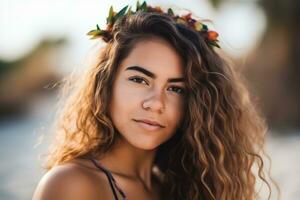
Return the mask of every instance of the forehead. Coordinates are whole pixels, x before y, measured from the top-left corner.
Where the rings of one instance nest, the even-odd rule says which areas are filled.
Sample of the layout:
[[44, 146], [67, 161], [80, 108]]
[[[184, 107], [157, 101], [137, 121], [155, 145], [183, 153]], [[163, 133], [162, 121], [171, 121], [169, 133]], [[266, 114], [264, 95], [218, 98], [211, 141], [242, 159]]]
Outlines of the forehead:
[[183, 65], [182, 60], [180, 56], [176, 51], [173, 46], [166, 41], [162, 39], [157, 37], [149, 38], [140, 41], [136, 43], [131, 51], [127, 57], [121, 62], [120, 66], [120, 70], [123, 71], [128, 67], [134, 65], [141, 66], [158, 75], [158, 76], [175, 77], [183, 76]]

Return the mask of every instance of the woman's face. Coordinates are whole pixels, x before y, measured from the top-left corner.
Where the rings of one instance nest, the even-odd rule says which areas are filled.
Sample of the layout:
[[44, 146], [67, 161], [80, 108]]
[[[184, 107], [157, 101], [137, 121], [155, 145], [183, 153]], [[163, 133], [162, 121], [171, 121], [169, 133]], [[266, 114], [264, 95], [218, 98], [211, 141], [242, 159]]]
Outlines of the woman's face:
[[[112, 121], [124, 140], [133, 146], [137, 148], [148, 150], [154, 149], [172, 137], [180, 125], [183, 113], [184, 101], [184, 82], [182, 61], [180, 57], [170, 44], [164, 40], [159, 38], [152, 38], [138, 42], [127, 57], [122, 61], [117, 71], [115, 80], [113, 86], [112, 97], [110, 107], [110, 114]], [[155, 125], [149, 125], [152, 123], [158, 123]]]

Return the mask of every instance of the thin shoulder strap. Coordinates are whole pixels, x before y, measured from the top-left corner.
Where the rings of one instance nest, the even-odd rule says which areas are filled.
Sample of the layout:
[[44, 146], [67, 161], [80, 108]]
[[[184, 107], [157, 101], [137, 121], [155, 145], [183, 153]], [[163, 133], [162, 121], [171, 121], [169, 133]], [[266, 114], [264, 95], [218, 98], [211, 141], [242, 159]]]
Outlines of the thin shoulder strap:
[[112, 189], [115, 200], [118, 200], [117, 194], [115, 188], [116, 187], [118, 191], [119, 191], [123, 198], [126, 198], [126, 196], [124, 192], [120, 189], [116, 183], [116, 182], [110, 171], [105, 168], [99, 163], [95, 160], [91, 158], [90, 160], [92, 161], [95, 166], [104, 172], [107, 177], [108, 178], [111, 189]]

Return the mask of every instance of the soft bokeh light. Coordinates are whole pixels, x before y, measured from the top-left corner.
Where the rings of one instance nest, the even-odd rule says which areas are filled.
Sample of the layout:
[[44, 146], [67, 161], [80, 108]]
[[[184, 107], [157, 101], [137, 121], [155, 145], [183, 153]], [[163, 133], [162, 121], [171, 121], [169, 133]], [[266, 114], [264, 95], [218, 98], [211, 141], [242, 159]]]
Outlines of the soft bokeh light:
[[[77, 60], [75, 61], [80, 61], [92, 45], [94, 41], [89, 41], [85, 33], [95, 27], [96, 23], [105, 27], [105, 21], [110, 5], [114, 5], [117, 10], [128, 4], [135, 5], [136, 1], [126, 1], [122, 0], [118, 1], [77, 0], [73, 1], [61, 0], [50, 1], [42, 0], [12, 0], [10, 1], [0, 1], [0, 27], [2, 27], [0, 34], [0, 58], [7, 60], [13, 60], [23, 55], [35, 46], [43, 37], [53, 37], [66, 36], [70, 41], [70, 56]], [[149, 4], [158, 5], [165, 7], [171, 6], [175, 8], [185, 8], [191, 11], [201, 18], [212, 20], [213, 24], [208, 24], [220, 34], [221, 45], [224, 49], [234, 56], [238, 56], [248, 51], [259, 39], [265, 27], [265, 18], [262, 12], [254, 2], [229, 3], [223, 4], [219, 10], [215, 10], [206, 0], [193, 0], [185, 1], [181, 0], [175, 1], [168, 0], [164, 1], [148, 1]]]
[[[0, 118], [0, 142], [0, 160], [4, 161], [0, 164], [0, 200], [13, 200], [30, 199], [35, 187], [43, 173], [39, 157], [46, 151], [57, 108], [57, 92], [52, 85], [59, 84], [64, 77], [74, 72], [80, 75], [79, 71], [86, 68], [89, 57], [95, 48], [104, 43], [97, 40], [90, 40], [86, 33], [98, 25], [105, 28], [109, 8], [112, 4], [116, 11], [129, 4], [135, 8], [136, 0], [0, 0], [0, 66], [0, 75], [6, 74], [0, 78]], [[191, 11], [199, 18], [213, 20], [207, 24], [209, 28], [218, 32], [222, 52], [238, 64], [239, 69], [248, 67], [248, 71], [244, 70], [246, 77], [260, 98], [265, 98], [262, 107], [269, 109], [269, 115], [281, 121], [280, 116], [287, 116], [293, 109], [292, 117], [299, 113], [299, 105], [293, 107], [291, 102], [296, 95], [286, 100], [282, 100], [290, 94], [295, 94], [298, 89], [293, 82], [283, 85], [291, 79], [284, 72], [294, 73], [299, 67], [297, 62], [284, 62], [292, 60], [288, 54], [299, 55], [299, 48], [292, 49], [289, 41], [293, 41], [293, 34], [287, 34], [290, 29], [279, 27], [272, 27], [276, 32], [269, 32], [267, 41], [265, 36], [270, 27], [269, 18], [265, 9], [258, 4], [264, 0], [250, 0], [222, 1], [218, 8], [213, 7], [210, 0], [148, 0], [148, 4], [165, 8], [171, 7], [179, 13]], [[289, 127], [285, 130], [270, 130], [267, 140], [267, 149], [273, 161], [272, 172], [282, 189], [282, 199], [294, 200], [299, 199], [300, 194], [298, 174], [300, 173], [300, 163], [297, 159], [297, 154], [300, 150], [300, 130]], [[289, 118], [282, 122], [288, 124]], [[295, 122], [300, 118], [294, 117]], [[289, 84], [294, 87], [290, 90]]]

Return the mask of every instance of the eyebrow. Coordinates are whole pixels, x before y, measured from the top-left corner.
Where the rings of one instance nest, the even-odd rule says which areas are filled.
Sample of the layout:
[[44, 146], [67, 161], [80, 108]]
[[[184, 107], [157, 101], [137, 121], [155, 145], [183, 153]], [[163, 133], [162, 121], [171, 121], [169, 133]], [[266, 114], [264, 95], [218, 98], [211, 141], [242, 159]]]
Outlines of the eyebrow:
[[[155, 74], [140, 66], [129, 66], [131, 67], [127, 67], [125, 70], [125, 71], [128, 70], [134, 70], [142, 73], [151, 78], [155, 79], [156, 77], [156, 75]], [[170, 78], [169, 77], [168, 82], [184, 82], [184, 78], [180, 77], [178, 78]]]

